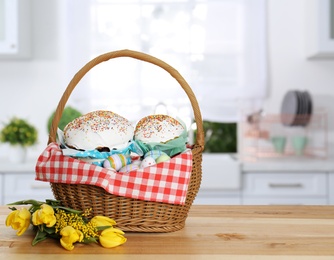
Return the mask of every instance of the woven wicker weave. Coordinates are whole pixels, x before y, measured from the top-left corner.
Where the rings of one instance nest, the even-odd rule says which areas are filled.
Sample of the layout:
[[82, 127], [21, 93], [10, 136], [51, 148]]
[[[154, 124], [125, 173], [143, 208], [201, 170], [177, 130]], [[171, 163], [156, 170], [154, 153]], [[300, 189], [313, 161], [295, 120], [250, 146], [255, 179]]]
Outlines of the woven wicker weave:
[[56, 141], [56, 130], [66, 103], [72, 92], [75, 87], [87, 72], [95, 66], [102, 62], [121, 57], [129, 57], [153, 64], [167, 71], [180, 85], [186, 93], [189, 99], [193, 109], [195, 121], [198, 129], [196, 138], [196, 142], [192, 149], [193, 161], [191, 177], [187, 193], [186, 202], [184, 205], [178, 205], [156, 202], [145, 201], [112, 195], [108, 193], [103, 189], [99, 187], [90, 185], [51, 183], [52, 190], [56, 199], [61, 201], [64, 206], [82, 210], [92, 208], [93, 215], [101, 215], [108, 216], [115, 219], [118, 227], [125, 231], [142, 232], [172, 232], [183, 228], [190, 208], [196, 196], [200, 186], [202, 171], [202, 152], [204, 148], [204, 135], [200, 110], [195, 96], [189, 85], [179, 73], [172, 67], [166, 63], [150, 55], [135, 51], [129, 50], [121, 50], [103, 54], [88, 62], [73, 78], [67, 87], [59, 103], [51, 126], [48, 144]]

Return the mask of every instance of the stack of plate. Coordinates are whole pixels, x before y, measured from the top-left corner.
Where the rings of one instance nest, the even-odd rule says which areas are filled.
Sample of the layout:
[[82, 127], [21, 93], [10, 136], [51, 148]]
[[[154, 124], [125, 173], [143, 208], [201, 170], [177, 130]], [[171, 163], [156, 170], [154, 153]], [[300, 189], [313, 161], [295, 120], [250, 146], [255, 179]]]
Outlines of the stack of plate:
[[311, 117], [312, 111], [312, 102], [311, 95], [306, 91], [299, 91], [293, 90], [295, 91], [288, 91], [284, 97], [281, 108], [281, 120], [284, 125], [289, 126], [306, 126], [309, 122]]

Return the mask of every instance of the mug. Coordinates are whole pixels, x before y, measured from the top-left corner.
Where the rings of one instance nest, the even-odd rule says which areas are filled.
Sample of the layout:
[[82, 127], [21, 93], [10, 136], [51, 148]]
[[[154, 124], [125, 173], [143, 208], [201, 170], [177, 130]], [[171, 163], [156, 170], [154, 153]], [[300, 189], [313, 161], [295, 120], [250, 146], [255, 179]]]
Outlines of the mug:
[[307, 137], [303, 136], [294, 136], [292, 139], [292, 145], [294, 149], [296, 155], [302, 155], [304, 151], [305, 147], [307, 144]]
[[272, 138], [271, 136], [271, 141], [273, 145], [276, 152], [279, 153], [284, 153], [286, 142], [286, 137], [282, 136], [273, 136]]

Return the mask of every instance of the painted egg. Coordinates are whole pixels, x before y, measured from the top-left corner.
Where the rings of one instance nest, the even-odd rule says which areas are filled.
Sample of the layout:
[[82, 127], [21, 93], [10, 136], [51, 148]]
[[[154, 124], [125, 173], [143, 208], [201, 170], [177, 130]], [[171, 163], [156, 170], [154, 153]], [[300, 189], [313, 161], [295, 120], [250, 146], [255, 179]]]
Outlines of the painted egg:
[[103, 167], [106, 168], [112, 168], [118, 171], [120, 169], [124, 166], [130, 164], [131, 162], [131, 158], [122, 154], [116, 154], [109, 156], [103, 163]]
[[138, 164], [135, 164], [131, 163], [133, 164], [129, 164], [122, 167], [119, 171], [120, 172], [126, 173], [131, 171], [136, 170], [140, 168]]
[[141, 163], [140, 167], [143, 168], [155, 165], [156, 163], [155, 159], [153, 157], [147, 156], [149, 157], [144, 158]]
[[144, 156], [144, 158], [148, 157], [149, 156], [154, 158], [155, 160], [159, 157], [163, 155], [167, 155], [166, 153], [159, 150], [150, 150], [152, 151], [148, 151]]
[[163, 155], [159, 156], [156, 160], [156, 163], [165, 162], [170, 160], [171, 158], [167, 155]]
[[140, 160], [141, 159], [137, 160], [132, 161], [131, 165], [132, 164], [139, 166], [140, 166], [140, 165], [142, 161]]

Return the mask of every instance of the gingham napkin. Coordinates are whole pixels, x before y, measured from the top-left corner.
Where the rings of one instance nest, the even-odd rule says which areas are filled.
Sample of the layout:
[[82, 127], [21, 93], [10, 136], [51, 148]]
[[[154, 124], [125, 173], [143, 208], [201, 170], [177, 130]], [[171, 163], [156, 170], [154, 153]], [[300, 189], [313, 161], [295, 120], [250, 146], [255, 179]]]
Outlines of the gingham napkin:
[[95, 185], [101, 187], [111, 194], [143, 200], [184, 205], [189, 183], [192, 167], [192, 153], [189, 149], [182, 153], [173, 157], [170, 161], [159, 163], [155, 165], [126, 173], [119, 173], [63, 155], [58, 143], [50, 143], [37, 160], [36, 169], [36, 180], [54, 183], [79, 184], [84, 184]]

